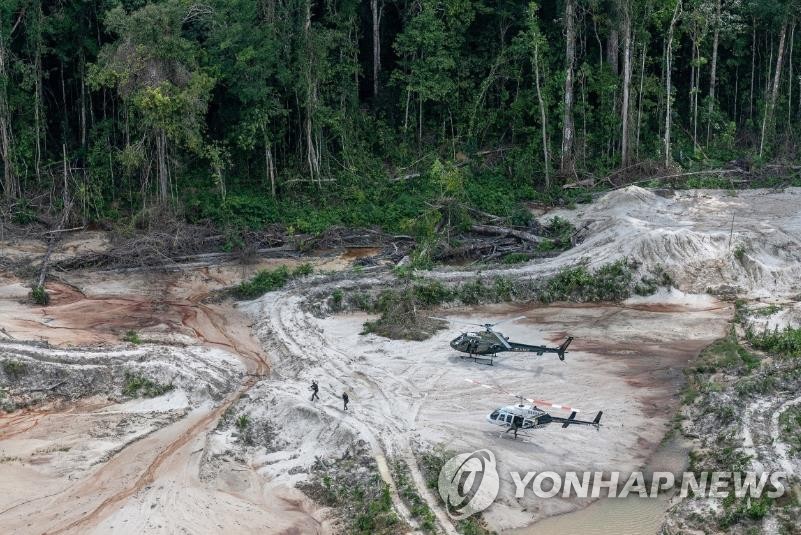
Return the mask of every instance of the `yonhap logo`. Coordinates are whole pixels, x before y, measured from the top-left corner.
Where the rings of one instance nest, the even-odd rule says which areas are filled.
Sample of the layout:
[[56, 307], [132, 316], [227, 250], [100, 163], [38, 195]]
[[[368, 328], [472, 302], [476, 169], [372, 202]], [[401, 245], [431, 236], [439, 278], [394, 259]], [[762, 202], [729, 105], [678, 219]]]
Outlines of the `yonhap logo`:
[[466, 518], [489, 507], [496, 498], [499, 488], [499, 478], [493, 453], [485, 449], [469, 453], [459, 454], [447, 461], [440, 471], [438, 482], [438, 491], [445, 502], [447, 514], [454, 520], [458, 520]]

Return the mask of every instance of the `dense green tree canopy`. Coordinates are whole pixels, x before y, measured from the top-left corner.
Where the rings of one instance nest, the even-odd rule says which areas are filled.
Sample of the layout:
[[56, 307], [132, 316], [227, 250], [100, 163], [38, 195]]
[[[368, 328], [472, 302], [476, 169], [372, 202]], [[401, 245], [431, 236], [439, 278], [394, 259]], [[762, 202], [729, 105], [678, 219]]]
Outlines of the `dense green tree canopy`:
[[[5, 203], [15, 205], [46, 197], [51, 208], [69, 202], [72, 217], [92, 222], [134, 213], [153, 203], [171, 206], [192, 219], [234, 217], [249, 225], [281, 220], [314, 230], [331, 223], [400, 225], [422, 209], [425, 196], [438, 190], [431, 164], [449, 161], [463, 176], [466, 196], [481, 183], [506, 192], [486, 206], [500, 212], [509, 199], [530, 198], [536, 191], [639, 166], [702, 167], [740, 158], [758, 161], [798, 159], [801, 118], [801, 56], [798, 0], [564, 0], [538, 3], [474, 0], [205, 0], [0, 0], [0, 183]], [[330, 214], [315, 222], [307, 220], [312, 206]]]

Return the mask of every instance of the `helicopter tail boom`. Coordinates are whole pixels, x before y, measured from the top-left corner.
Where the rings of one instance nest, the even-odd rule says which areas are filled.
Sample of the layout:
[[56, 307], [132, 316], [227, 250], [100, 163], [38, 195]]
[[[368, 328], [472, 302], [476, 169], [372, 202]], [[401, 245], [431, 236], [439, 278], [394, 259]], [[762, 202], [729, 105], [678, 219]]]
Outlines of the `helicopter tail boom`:
[[573, 411], [568, 418], [563, 418], [555, 417], [550, 420], [554, 422], [562, 424], [562, 428], [566, 428], [570, 425], [590, 425], [596, 427], [596, 429], [600, 427], [600, 421], [604, 411], [599, 411], [593, 421], [576, 420], [576, 416], [577, 412]]
[[[558, 355], [559, 360], [564, 361], [566, 352], [568, 347], [574, 338], [570, 335], [560, 346], [556, 347], [540, 346], [517, 343], [513, 342], [509, 343], [510, 347], [505, 351], [520, 352], [531, 352], [535, 353], [539, 356], [545, 353], [554, 353]], [[504, 351], [503, 349], [498, 351]]]

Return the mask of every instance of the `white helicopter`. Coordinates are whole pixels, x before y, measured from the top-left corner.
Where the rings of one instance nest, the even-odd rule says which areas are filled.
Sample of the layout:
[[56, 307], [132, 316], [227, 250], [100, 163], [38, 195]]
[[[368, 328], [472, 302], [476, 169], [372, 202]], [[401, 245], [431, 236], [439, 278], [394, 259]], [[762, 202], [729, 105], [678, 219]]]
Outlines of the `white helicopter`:
[[[570, 425], [589, 425], [599, 429], [603, 411], [599, 411], [593, 421], [579, 420], [575, 419], [579, 409], [564, 405], [556, 404], [546, 401], [527, 398], [509, 392], [497, 386], [487, 385], [467, 378], [466, 381], [485, 388], [497, 390], [503, 393], [519, 399], [521, 403], [501, 407], [486, 416], [487, 421], [492, 424], [507, 427], [507, 431], [513, 431], [516, 438], [518, 430], [531, 430], [541, 428], [552, 423], [562, 423], [562, 428], [566, 428]], [[567, 418], [553, 416], [544, 410], [540, 406], [571, 411]], [[528, 405], [522, 402], [528, 402]]]

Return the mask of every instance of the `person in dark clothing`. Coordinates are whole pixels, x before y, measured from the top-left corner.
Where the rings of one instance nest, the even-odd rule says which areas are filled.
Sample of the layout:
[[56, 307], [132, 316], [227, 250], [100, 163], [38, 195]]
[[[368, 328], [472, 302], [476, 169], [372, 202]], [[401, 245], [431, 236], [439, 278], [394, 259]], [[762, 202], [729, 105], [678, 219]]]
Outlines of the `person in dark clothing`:
[[348, 393], [343, 392], [342, 397], [344, 405], [344, 410], [347, 411], [348, 404], [349, 402], [349, 398], [347, 394]]
[[510, 427], [506, 432], [513, 431], [515, 440], [517, 437], [518, 431], [523, 422], [523, 418], [519, 416], [514, 416]]
[[311, 401], [319, 400], [319, 394], [318, 396], [319, 387], [316, 381], [314, 380], [313, 380], [310, 388], [312, 391]]

